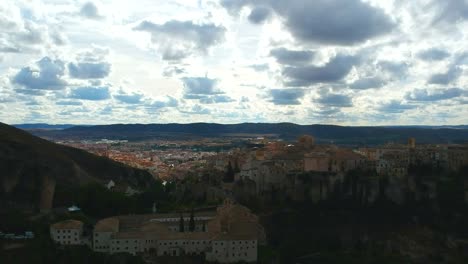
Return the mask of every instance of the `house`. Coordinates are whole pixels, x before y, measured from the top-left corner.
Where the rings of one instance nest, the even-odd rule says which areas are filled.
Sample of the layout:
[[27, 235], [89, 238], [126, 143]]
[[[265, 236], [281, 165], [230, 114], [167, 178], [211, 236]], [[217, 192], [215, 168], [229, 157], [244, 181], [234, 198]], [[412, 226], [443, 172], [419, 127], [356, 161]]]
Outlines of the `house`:
[[83, 238], [82, 240], [83, 233], [83, 226], [84, 226], [83, 222], [76, 220], [66, 220], [50, 225], [50, 234], [53, 241], [59, 244], [64, 245], [83, 245]]
[[249, 208], [236, 204], [228, 199], [222, 206], [218, 207], [216, 212], [197, 212], [193, 219], [195, 224], [193, 231], [189, 231], [190, 216], [186, 215], [182, 216], [185, 224], [184, 228], [185, 232], [179, 231], [181, 214], [158, 214], [115, 216], [98, 221], [93, 232], [93, 251], [112, 254], [124, 252], [134, 255], [141, 254], [145, 252], [161, 256], [205, 255], [207, 261], [214, 261], [222, 263], [232, 263], [241, 261], [252, 262], [257, 261], [258, 243], [265, 241], [264, 229], [259, 223], [258, 217], [250, 212]]

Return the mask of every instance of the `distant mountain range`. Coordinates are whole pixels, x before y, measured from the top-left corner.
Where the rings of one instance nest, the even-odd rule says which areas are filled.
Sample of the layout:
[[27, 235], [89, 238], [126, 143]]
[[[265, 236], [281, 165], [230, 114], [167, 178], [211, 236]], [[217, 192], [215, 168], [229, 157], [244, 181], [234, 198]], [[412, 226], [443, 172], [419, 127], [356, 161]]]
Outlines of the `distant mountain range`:
[[212, 137], [235, 137], [258, 136], [264, 135], [289, 140], [304, 134], [314, 135], [318, 142], [323, 142], [341, 144], [366, 145], [380, 144], [388, 142], [407, 142], [408, 137], [415, 137], [419, 143], [463, 143], [468, 142], [468, 126], [464, 125], [456, 126], [404, 126], [358, 127], [327, 125], [299, 125], [291, 123], [253, 123], [231, 124], [201, 123], [181, 124], [123, 124], [88, 126], [75, 126], [61, 130], [45, 131], [34, 131], [33, 133], [42, 137], [88, 139], [98, 139], [102, 138], [115, 139], [142, 140], [156, 138]]
[[148, 172], [130, 167], [103, 157], [97, 156], [82, 150], [53, 143], [34, 136], [22, 130], [0, 123], [0, 204], [6, 202], [28, 207], [43, 209], [50, 209], [54, 204], [54, 199], [59, 195], [67, 195], [67, 191], [91, 182], [106, 183], [112, 180], [118, 184], [140, 188], [145, 188], [153, 182], [153, 178]]
[[25, 130], [32, 130], [36, 129], [51, 130], [59, 130], [73, 127], [75, 125], [67, 124], [54, 124], [38, 123], [35, 123], [31, 124], [15, 124], [11, 126]]

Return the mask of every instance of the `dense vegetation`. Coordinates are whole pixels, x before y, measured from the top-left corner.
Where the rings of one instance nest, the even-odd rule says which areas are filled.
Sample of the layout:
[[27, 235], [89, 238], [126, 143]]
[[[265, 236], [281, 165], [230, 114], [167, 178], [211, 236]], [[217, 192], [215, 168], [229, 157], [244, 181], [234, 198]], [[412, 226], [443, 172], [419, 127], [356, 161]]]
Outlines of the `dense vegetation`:
[[103, 157], [97, 156], [82, 150], [56, 144], [34, 136], [24, 131], [0, 123], [0, 204], [12, 202], [19, 206], [29, 207], [34, 210], [41, 209], [50, 209], [53, 205], [53, 190], [60, 193], [87, 183], [103, 183], [113, 180], [118, 183], [125, 184], [138, 188], [147, 188], [154, 179], [148, 172], [130, 167]]
[[[464, 181], [468, 180], [468, 166], [456, 172], [450, 172], [434, 169], [429, 166], [419, 166], [411, 169], [409, 177], [416, 178], [419, 182], [417, 187], [418, 198], [411, 192], [406, 193], [404, 201], [397, 203], [385, 196], [388, 181], [382, 179], [379, 183], [379, 196], [375, 201], [367, 202], [363, 197], [362, 187], [368, 185], [367, 180], [373, 177], [372, 173], [361, 171], [352, 171], [347, 174], [341, 189], [336, 189], [334, 194], [320, 201], [289, 202], [278, 204], [264, 204], [260, 211], [267, 230], [271, 259], [279, 259], [281, 263], [450, 263], [468, 263], [468, 252], [465, 246], [468, 239], [468, 207], [465, 201]], [[435, 193], [430, 193], [427, 188], [431, 184], [436, 184]]]

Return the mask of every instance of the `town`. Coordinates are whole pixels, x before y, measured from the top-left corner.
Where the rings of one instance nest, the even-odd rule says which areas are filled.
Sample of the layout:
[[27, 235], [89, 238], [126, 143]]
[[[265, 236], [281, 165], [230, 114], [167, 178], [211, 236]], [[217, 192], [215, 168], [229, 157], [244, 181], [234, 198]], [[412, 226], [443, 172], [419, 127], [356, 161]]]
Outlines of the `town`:
[[[55, 223], [50, 226], [51, 239], [62, 246], [86, 245], [94, 251], [108, 254], [127, 253], [149, 259], [156, 257], [202, 256], [208, 261], [216, 261], [220, 263], [232, 263], [240, 261], [257, 262], [257, 245], [266, 245], [267, 233], [251, 210], [237, 203], [255, 207], [251, 202], [266, 204], [290, 202], [306, 202], [312, 204], [330, 199], [339, 189], [342, 194], [358, 198], [362, 204], [371, 204], [383, 196], [397, 204], [404, 204], [411, 196], [418, 200], [437, 196], [437, 182], [441, 180], [432, 178], [422, 179], [417, 177], [417, 171], [423, 168], [433, 171], [457, 171], [468, 164], [468, 145], [450, 144], [417, 144], [415, 138], [409, 138], [407, 144], [397, 144], [389, 143], [381, 146], [349, 148], [328, 144], [316, 144], [313, 136], [303, 135], [295, 141], [269, 140], [263, 137], [249, 138], [244, 145], [228, 148], [224, 151], [201, 151], [192, 147], [193, 143], [164, 143], [164, 149], [151, 149], [153, 144], [103, 140], [81, 144], [73, 143], [73, 146], [134, 166], [149, 170], [155, 179], [176, 185], [174, 193], [179, 201], [186, 199], [200, 202], [202, 206], [215, 205], [216, 211], [178, 211], [158, 213], [156, 205], [159, 201], [155, 200], [152, 208], [148, 208], [146, 214], [119, 215], [98, 220], [90, 232], [84, 236], [84, 223], [71, 219]], [[111, 192], [120, 183], [111, 181], [103, 185]], [[468, 189], [465, 188], [465, 201], [468, 205]], [[127, 196], [134, 195], [140, 191], [127, 192]], [[426, 188], [420, 189], [422, 183]]]

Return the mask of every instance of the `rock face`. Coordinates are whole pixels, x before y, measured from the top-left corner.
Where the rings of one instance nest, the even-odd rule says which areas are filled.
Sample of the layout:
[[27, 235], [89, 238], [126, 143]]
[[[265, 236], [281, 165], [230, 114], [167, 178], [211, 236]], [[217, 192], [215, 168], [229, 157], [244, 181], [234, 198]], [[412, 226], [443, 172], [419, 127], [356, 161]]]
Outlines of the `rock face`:
[[54, 194], [60, 189], [64, 190], [70, 187], [77, 187], [92, 182], [105, 183], [111, 180], [117, 183], [122, 183], [138, 189], [144, 188], [150, 185], [153, 179], [148, 172], [130, 167], [103, 157], [96, 156], [85, 151], [53, 143], [34, 136], [26, 132], [4, 124], [0, 122], [0, 201], [43, 210], [51, 209], [54, 203]]

